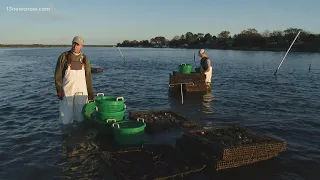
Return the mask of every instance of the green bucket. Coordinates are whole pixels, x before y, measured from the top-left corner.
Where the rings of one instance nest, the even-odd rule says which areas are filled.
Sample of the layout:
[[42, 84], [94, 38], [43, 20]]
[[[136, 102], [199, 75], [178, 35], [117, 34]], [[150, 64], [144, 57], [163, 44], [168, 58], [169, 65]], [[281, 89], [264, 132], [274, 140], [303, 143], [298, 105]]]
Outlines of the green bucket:
[[193, 67], [189, 64], [180, 64], [179, 67], [179, 73], [186, 74], [191, 74], [192, 68]]
[[127, 120], [119, 122], [113, 123], [112, 126], [114, 137], [118, 144], [138, 144], [144, 141], [144, 132], [146, 125], [146, 124], [142, 118], [139, 118], [135, 121], [131, 120]]
[[93, 119], [93, 121], [95, 124], [96, 129], [101, 133], [111, 135], [113, 134], [113, 131], [111, 127], [112, 124], [117, 122], [117, 120], [115, 119], [107, 119], [104, 121], [100, 121], [96, 119]]
[[125, 101], [123, 97], [111, 96], [105, 96], [104, 93], [97, 93], [97, 95], [95, 98], [96, 105], [97, 107], [97, 111], [102, 112], [109, 113], [113, 113], [121, 111], [125, 108]]
[[90, 120], [93, 116], [96, 109], [96, 103], [94, 102], [89, 102], [85, 104], [82, 110], [83, 118], [84, 116], [84, 121], [90, 121]]
[[125, 115], [126, 109], [122, 109], [124, 110], [118, 112], [108, 113], [104, 112], [96, 111], [96, 113], [98, 120], [103, 121], [107, 120], [108, 119], [117, 119], [115, 120], [119, 121], [123, 120]]

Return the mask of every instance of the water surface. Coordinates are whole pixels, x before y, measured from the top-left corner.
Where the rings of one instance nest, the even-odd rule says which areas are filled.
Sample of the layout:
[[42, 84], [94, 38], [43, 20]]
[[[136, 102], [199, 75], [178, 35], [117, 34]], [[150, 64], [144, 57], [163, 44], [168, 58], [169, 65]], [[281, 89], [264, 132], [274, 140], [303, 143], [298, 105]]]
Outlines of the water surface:
[[[117, 48], [85, 48], [84, 51], [88, 56], [94, 66], [104, 68], [104, 73], [93, 74], [93, 84], [95, 93], [102, 92], [106, 94], [122, 96], [127, 100], [127, 111], [167, 109], [174, 109], [183, 115], [199, 122], [203, 127], [213, 127], [237, 123], [288, 142], [288, 150], [272, 160], [241, 168], [237, 168], [219, 173], [215, 177], [225, 179], [320, 179], [320, 124], [319, 120], [320, 108], [320, 62], [320, 55], [309, 53], [290, 53], [275, 77], [273, 74], [283, 58], [285, 52], [261, 52], [208, 50], [208, 54], [212, 60], [214, 68], [211, 93], [195, 96], [185, 94], [183, 106], [179, 97], [169, 97], [168, 92], [169, 73], [177, 69], [179, 63], [189, 63], [194, 66], [193, 54], [196, 50], [176, 49], [158, 49], [122, 48], [122, 52], [127, 60], [123, 60]], [[58, 119], [58, 99], [56, 95], [53, 76], [57, 58], [66, 48], [50, 48], [26, 49], [0, 49], [0, 88], [1, 92], [0, 113], [0, 179], [51, 179], [62, 174], [57, 165], [61, 154], [61, 145], [63, 141]], [[312, 61], [311, 72], [307, 69]]]

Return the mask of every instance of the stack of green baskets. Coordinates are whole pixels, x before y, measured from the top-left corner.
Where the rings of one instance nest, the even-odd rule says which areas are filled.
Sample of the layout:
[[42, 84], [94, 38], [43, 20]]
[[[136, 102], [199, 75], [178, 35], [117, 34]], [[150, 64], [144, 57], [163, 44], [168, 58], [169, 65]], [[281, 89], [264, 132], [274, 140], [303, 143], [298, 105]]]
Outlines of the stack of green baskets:
[[96, 110], [96, 116], [99, 121], [106, 122], [106, 121], [111, 119], [116, 121], [116, 122], [124, 120], [126, 109], [125, 101], [123, 97], [111, 96], [104, 96], [104, 94], [99, 92], [95, 98]]
[[84, 123], [85, 126], [90, 128], [94, 128], [98, 130], [99, 132], [108, 134], [112, 134], [112, 131], [111, 126], [112, 122], [116, 122], [116, 120], [114, 119], [109, 119], [105, 121], [104, 122], [97, 119], [96, 108], [96, 102], [94, 101], [93, 101], [86, 103], [83, 109]]
[[83, 113], [85, 121], [95, 124], [96, 127], [100, 132], [108, 134], [113, 134], [115, 139], [117, 143], [125, 145], [130, 144], [130, 145], [135, 144], [139, 144], [144, 141], [144, 136], [145, 136], [144, 132], [146, 125], [143, 118], [139, 118], [136, 120], [130, 120], [125, 118], [126, 107], [124, 98], [115, 96], [106, 96], [102, 93], [98, 93], [93, 102], [90, 102], [86, 104], [83, 110]]

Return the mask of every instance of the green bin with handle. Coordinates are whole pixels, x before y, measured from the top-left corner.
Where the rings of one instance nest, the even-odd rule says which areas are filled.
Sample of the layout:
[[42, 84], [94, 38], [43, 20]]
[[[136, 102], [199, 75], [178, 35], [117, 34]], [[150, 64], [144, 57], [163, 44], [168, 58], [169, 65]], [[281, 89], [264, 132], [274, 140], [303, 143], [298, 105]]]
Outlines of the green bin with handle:
[[97, 111], [96, 112], [96, 113], [98, 120], [103, 121], [107, 120], [108, 119], [117, 119], [115, 120], [120, 121], [124, 119], [125, 115], [126, 109], [124, 109], [118, 112], [110, 113], [103, 112]]
[[82, 111], [83, 119], [84, 119], [83, 124], [85, 127], [89, 127], [89, 128], [94, 125], [94, 122], [91, 120], [95, 117], [96, 105], [94, 101], [93, 101], [86, 103], [83, 107]]
[[104, 121], [100, 121], [96, 119], [93, 119], [96, 128], [100, 133], [108, 135], [112, 135], [113, 133], [113, 129], [111, 128], [112, 124], [117, 122], [117, 120], [115, 119], [107, 119]]
[[95, 111], [96, 111], [96, 104], [93, 100], [93, 102], [89, 102], [85, 104], [82, 110], [82, 115], [83, 113], [84, 119], [85, 121], [89, 121], [92, 117], [93, 116]]
[[118, 144], [126, 145], [130, 144], [131, 145], [143, 143], [145, 135], [144, 132], [146, 125], [146, 124], [142, 118], [137, 118], [137, 120], [136, 121], [132, 120], [126, 120], [119, 122], [114, 123], [112, 124], [113, 134], [115, 139]]
[[105, 96], [104, 93], [97, 93], [97, 95], [94, 99], [96, 103], [97, 111], [105, 113], [114, 113], [122, 111], [126, 107], [125, 102], [126, 102], [123, 97], [111, 96]]
[[189, 64], [180, 64], [179, 67], [179, 73], [186, 74], [191, 74], [192, 70], [192, 66]]

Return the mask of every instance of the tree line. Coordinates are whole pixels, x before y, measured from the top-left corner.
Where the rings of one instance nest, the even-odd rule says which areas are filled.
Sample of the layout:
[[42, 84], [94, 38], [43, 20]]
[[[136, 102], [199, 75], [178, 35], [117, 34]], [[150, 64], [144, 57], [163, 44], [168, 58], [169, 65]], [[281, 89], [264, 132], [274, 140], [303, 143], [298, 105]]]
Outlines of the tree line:
[[260, 34], [255, 28], [250, 28], [245, 30], [244, 30], [239, 33], [232, 36], [230, 35], [230, 31], [224, 31], [220, 32], [217, 36], [209, 33], [197, 33], [187, 32], [186, 34], [178, 35], [174, 37], [170, 40], [162, 36], [158, 36], [148, 40], [137, 41], [137, 40], [129, 41], [131, 40], [125, 40], [121, 43], [116, 44], [119, 47], [142, 47], [165, 48], [188, 48], [195, 49], [193, 48], [222, 49], [245, 50], [259, 50], [282, 51], [287, 50], [300, 30], [300, 34], [298, 38], [295, 42], [291, 50], [293, 51], [320, 52], [320, 34], [315, 34], [299, 28], [288, 28], [283, 31], [279, 30], [266, 30]]
[[[61, 44], [62, 45], [52, 44], [54, 45], [46, 44], [0, 44], [0, 48], [36, 48], [49, 47], [47, 48], [54, 47], [71, 47], [71, 45]], [[113, 47], [116, 45], [85, 45], [85, 47]]]

